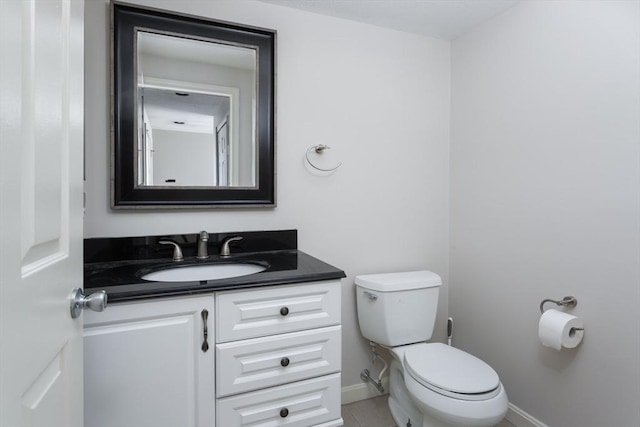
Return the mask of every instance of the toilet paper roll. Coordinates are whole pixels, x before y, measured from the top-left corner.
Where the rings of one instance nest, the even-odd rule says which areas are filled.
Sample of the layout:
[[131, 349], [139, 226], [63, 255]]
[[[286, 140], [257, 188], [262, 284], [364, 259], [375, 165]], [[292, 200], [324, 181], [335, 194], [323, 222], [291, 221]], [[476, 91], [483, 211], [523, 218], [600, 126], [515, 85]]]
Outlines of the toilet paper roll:
[[580, 344], [584, 334], [583, 327], [583, 323], [581, 319], [575, 316], [553, 309], [549, 309], [542, 314], [539, 323], [539, 338], [543, 345], [553, 348], [559, 351], [562, 347], [569, 348], [574, 348]]

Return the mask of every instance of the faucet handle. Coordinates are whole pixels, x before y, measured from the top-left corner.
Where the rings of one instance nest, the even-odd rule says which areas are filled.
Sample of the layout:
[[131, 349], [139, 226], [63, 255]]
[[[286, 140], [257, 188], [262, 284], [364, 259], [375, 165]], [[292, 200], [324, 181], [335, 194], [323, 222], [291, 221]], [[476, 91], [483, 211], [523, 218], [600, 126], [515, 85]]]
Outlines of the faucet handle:
[[165, 245], [173, 245], [174, 247], [173, 257], [173, 261], [183, 261], [184, 259], [181, 248], [180, 247], [178, 243], [168, 240], [161, 240], [157, 243]]
[[230, 250], [229, 243], [234, 241], [238, 241], [243, 239], [244, 238], [240, 236], [236, 236], [234, 237], [226, 238], [223, 242], [221, 247], [220, 254], [221, 257], [226, 257], [230, 256]]

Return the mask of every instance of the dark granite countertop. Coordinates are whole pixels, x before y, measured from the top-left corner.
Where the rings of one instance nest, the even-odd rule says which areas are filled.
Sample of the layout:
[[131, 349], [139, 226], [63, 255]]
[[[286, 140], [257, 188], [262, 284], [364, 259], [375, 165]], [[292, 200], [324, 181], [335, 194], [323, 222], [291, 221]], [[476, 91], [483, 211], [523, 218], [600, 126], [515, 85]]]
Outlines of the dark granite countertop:
[[[305, 253], [296, 249], [279, 249], [279, 250], [243, 252], [223, 258], [213, 254], [208, 260], [199, 260], [192, 256], [185, 256], [184, 261], [175, 262], [168, 258], [121, 259], [110, 257], [99, 259], [85, 257], [84, 274], [85, 294], [106, 289], [110, 303], [116, 302], [173, 296], [198, 294], [216, 291], [248, 288], [336, 279], [347, 277], [343, 271]], [[212, 263], [249, 263], [260, 264], [267, 267], [263, 272], [242, 276], [215, 280], [184, 282], [160, 282], [143, 280], [142, 276], [153, 271]], [[89, 246], [95, 246], [94, 241]]]

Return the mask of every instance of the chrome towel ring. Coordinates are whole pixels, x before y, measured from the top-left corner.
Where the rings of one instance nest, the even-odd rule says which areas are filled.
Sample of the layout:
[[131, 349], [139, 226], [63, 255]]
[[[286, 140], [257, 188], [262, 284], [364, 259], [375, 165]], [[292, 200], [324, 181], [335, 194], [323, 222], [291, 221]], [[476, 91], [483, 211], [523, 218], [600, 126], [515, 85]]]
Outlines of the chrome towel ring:
[[332, 148], [324, 144], [319, 144], [317, 145], [312, 145], [306, 150], [305, 157], [306, 162], [313, 168], [319, 171], [324, 172], [332, 172], [338, 169], [342, 164], [342, 162], [337, 163], [337, 165], [333, 167], [329, 168], [323, 168], [313, 163], [309, 155], [313, 152], [318, 155], [320, 155], [327, 149]]

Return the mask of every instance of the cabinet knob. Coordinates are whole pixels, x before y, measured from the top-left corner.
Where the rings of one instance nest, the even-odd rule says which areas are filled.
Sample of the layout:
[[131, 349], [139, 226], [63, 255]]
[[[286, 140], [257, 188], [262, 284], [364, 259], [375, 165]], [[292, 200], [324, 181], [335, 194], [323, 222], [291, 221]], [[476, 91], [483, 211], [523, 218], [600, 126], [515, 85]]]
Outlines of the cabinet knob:
[[287, 316], [289, 314], [289, 310], [288, 307], [285, 306], [280, 309], [280, 314], [283, 316]]
[[290, 363], [290, 362], [289, 358], [285, 357], [281, 359], [280, 363], [282, 367], [287, 367]]
[[286, 408], [282, 408], [280, 411], [280, 416], [283, 418], [287, 417], [289, 413], [289, 410]]

